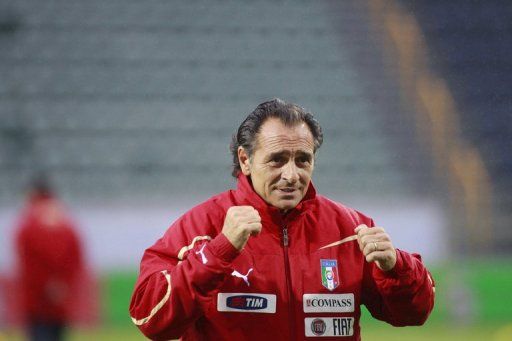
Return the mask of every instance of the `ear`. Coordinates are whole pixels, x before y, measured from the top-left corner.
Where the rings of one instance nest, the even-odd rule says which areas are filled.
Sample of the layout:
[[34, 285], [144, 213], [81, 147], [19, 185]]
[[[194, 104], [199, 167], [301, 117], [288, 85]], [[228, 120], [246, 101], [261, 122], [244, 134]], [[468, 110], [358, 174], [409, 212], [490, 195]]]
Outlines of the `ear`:
[[243, 174], [247, 176], [251, 175], [250, 174], [250, 160], [249, 156], [246, 151], [243, 147], [239, 146], [238, 149], [238, 158], [241, 169]]

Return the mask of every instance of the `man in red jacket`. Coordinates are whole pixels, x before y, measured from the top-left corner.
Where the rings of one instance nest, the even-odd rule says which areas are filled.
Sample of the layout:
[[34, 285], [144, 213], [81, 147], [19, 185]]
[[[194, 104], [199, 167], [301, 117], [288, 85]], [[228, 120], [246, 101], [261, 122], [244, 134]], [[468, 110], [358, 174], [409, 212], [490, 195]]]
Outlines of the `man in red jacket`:
[[19, 287], [21, 299], [21, 308], [23, 321], [27, 328], [29, 339], [33, 341], [46, 340], [63, 340], [65, 328], [70, 321], [74, 311], [78, 309], [76, 297], [81, 284], [77, 283], [84, 269], [81, 243], [75, 231], [73, 224], [66, 214], [62, 205], [54, 196], [48, 184], [44, 179], [40, 178], [33, 185], [16, 236], [16, 243], [19, 272]]
[[421, 262], [420, 256], [395, 249], [389, 236], [382, 227], [375, 227], [371, 219], [356, 211], [317, 194], [311, 180], [315, 162], [315, 154], [323, 141], [322, 129], [312, 115], [296, 105], [275, 99], [259, 105], [242, 123], [233, 139], [232, 148], [234, 166], [233, 175], [238, 178], [238, 188], [215, 196], [191, 210], [178, 219], [154, 245], [145, 251], [130, 307], [132, 320], [148, 338], [159, 340], [179, 338], [186, 340], [303, 340], [309, 337], [360, 340], [360, 305], [364, 304], [374, 317], [396, 326], [419, 325], [424, 323], [433, 307], [435, 289], [431, 276]]

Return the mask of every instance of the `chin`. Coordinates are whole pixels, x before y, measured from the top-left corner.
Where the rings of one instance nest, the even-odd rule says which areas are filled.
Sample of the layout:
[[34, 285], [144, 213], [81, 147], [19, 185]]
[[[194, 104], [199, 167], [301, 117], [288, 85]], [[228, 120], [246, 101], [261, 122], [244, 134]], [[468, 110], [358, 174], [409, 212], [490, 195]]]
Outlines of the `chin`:
[[298, 202], [287, 200], [286, 202], [282, 202], [282, 201], [277, 203], [274, 206], [280, 209], [281, 210], [290, 210], [294, 208], [298, 205]]

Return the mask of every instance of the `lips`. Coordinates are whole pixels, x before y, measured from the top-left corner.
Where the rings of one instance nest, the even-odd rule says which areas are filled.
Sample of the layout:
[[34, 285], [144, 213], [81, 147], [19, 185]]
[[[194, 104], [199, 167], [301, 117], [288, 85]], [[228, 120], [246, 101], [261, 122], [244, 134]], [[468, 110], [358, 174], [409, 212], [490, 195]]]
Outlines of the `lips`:
[[292, 193], [296, 191], [298, 189], [294, 188], [279, 188], [280, 191], [286, 193]]

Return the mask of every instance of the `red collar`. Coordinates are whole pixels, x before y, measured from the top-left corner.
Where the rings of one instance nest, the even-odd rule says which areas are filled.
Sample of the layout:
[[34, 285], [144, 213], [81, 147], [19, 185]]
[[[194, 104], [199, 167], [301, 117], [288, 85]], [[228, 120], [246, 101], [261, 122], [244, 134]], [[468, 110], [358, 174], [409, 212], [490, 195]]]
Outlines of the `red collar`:
[[266, 203], [254, 190], [250, 178], [241, 173], [238, 177], [238, 181], [236, 195], [239, 203], [252, 206], [259, 212], [263, 221], [271, 221], [278, 225], [282, 225], [296, 217], [310, 208], [314, 202], [316, 197], [316, 191], [312, 182], [310, 182], [308, 189], [304, 197], [295, 208], [284, 214], [277, 208]]

